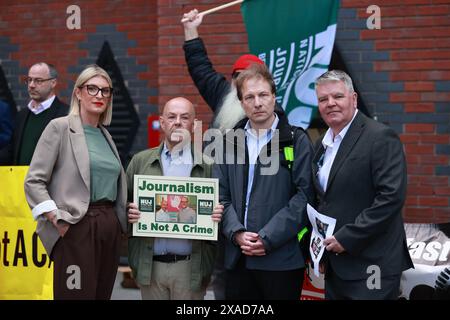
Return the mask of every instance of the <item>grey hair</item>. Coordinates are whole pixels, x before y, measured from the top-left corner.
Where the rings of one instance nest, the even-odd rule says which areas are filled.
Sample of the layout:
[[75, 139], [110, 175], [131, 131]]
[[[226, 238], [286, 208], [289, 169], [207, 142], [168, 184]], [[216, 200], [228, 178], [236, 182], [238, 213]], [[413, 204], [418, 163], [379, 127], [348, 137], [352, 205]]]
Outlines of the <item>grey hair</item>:
[[30, 68], [36, 65], [43, 65], [47, 66], [48, 70], [49, 70], [49, 74], [50, 78], [58, 79], [58, 74], [56, 69], [54, 65], [44, 62], [39, 62], [37, 63], [33, 64]]
[[53, 78], [57, 79], [58, 78], [58, 74], [56, 69], [54, 65], [50, 64], [46, 64], [48, 65], [50, 77]]
[[315, 89], [319, 85], [325, 82], [334, 81], [342, 81], [347, 88], [350, 92], [354, 92], [354, 88], [353, 85], [352, 80], [348, 74], [343, 71], [339, 70], [331, 70], [326, 72], [317, 78], [315, 82]]

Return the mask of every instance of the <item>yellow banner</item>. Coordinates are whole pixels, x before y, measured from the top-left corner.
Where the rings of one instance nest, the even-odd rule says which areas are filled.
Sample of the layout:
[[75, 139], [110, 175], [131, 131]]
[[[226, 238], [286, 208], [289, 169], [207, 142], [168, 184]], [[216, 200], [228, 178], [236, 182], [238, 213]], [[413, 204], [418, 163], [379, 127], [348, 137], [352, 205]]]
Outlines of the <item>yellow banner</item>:
[[53, 268], [43, 246], [35, 232], [36, 225], [25, 197], [24, 190], [24, 179], [29, 166], [11, 167], [0, 167], [0, 292], [0, 299], [19, 300], [32, 300], [53, 299]]

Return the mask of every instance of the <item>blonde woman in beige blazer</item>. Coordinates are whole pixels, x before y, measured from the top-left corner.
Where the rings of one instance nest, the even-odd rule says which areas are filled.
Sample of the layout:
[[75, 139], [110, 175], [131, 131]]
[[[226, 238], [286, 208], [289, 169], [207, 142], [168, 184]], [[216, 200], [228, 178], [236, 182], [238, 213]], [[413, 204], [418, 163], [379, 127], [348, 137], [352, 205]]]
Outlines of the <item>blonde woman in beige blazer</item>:
[[125, 212], [127, 191], [126, 180], [117, 149], [108, 131], [103, 126], [111, 123], [112, 113], [112, 81], [106, 71], [95, 65], [90, 65], [83, 70], [77, 80], [73, 91], [69, 115], [52, 120], [44, 131], [36, 147], [25, 182], [25, 193], [34, 218], [38, 221], [36, 230], [48, 254], [54, 262], [54, 299], [110, 299], [118, 266], [121, 233], [125, 233], [127, 225]]

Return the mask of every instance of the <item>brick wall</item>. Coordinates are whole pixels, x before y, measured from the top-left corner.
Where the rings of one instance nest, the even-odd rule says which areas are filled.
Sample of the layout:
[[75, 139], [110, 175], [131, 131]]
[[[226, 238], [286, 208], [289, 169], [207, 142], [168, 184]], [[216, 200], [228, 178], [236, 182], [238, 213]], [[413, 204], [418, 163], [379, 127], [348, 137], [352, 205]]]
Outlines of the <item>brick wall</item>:
[[[381, 30], [368, 30], [365, 22], [369, 15], [365, 8], [376, 3], [372, 1], [352, 0], [342, 0], [339, 14], [336, 43], [353, 78], [371, 114], [378, 120], [389, 125], [397, 131], [405, 145], [408, 164], [408, 195], [404, 213], [406, 222], [450, 222], [449, 200], [450, 196], [450, 93], [450, 0], [437, 1], [419, 0], [406, 1], [393, 0], [380, 2], [381, 14]], [[159, 2], [159, 52], [160, 88], [160, 105], [169, 98], [181, 94], [186, 95], [196, 103], [200, 119], [205, 121], [210, 119], [211, 114], [191, 82], [184, 64], [183, 53], [180, 49], [183, 41], [183, 29], [175, 27], [183, 13], [195, 8], [201, 11], [223, 3], [223, 1], [164, 1]], [[200, 35], [205, 41], [211, 60], [218, 71], [228, 75], [230, 66], [237, 57], [248, 50], [244, 24], [238, 7], [231, 7], [219, 13], [207, 16], [199, 30]]]
[[[159, 30], [158, 50], [159, 54], [159, 68], [160, 74], [159, 79], [160, 91], [159, 104], [161, 105], [171, 97], [183, 95], [189, 98], [196, 106], [197, 117], [203, 121], [203, 129], [207, 128], [212, 116], [210, 109], [199, 95], [188, 73], [185, 63], [182, 47], [184, 40], [184, 31], [180, 21], [183, 14], [195, 8], [202, 11], [215, 7], [226, 2], [222, 0], [203, 0], [193, 1], [181, 0], [175, 1], [159, 0], [158, 4], [159, 20], [158, 18]], [[234, 6], [223, 10], [219, 13], [206, 16], [199, 30], [199, 34], [206, 43], [209, 56], [216, 70], [224, 74], [228, 77], [231, 73], [231, 67], [235, 60], [241, 55], [248, 52], [247, 37], [239, 6]]]
[[155, 1], [118, 1], [76, 1], [81, 11], [81, 30], [69, 30], [65, 24], [70, 15], [65, 12], [74, 1], [52, 1], [45, 3], [34, 1], [21, 1], [14, 4], [10, 1], [1, 1], [0, 6], [0, 60], [18, 107], [26, 106], [28, 99], [26, 88], [20, 81], [20, 76], [25, 75], [30, 65], [39, 61], [45, 61], [54, 64], [59, 72], [58, 95], [69, 104], [74, 81], [85, 65], [96, 62], [104, 41], [109, 42], [136, 109], [142, 119], [138, 137], [133, 145], [134, 152], [144, 149], [147, 145], [145, 121], [147, 114], [157, 112], [157, 88], [158, 82], [157, 59], [157, 5]]
[[341, 50], [351, 73], [372, 113], [378, 120], [391, 126], [398, 132], [405, 146], [408, 165], [408, 194], [404, 212], [407, 222], [450, 222], [449, 200], [450, 196], [450, 103], [450, 5], [450, 1], [431, 1], [423, 0], [385, 1], [378, 3], [381, 10], [381, 30], [369, 30], [366, 26], [366, 19], [370, 14], [365, 11], [368, 6], [376, 3], [369, 1], [343, 0], [338, 21], [337, 44]]
[[[406, 150], [408, 165], [408, 197], [404, 212], [407, 222], [450, 222], [450, 93], [450, 0], [394, 0], [384, 1], [342, 0], [339, 13], [336, 43], [365, 103], [375, 118], [394, 128], [400, 135]], [[139, 134], [133, 145], [134, 152], [144, 149], [147, 145], [146, 130], [146, 116], [154, 112], [170, 98], [180, 95], [186, 96], [196, 104], [198, 118], [203, 120], [205, 129], [212, 115], [193, 85], [185, 67], [183, 49], [183, 30], [180, 20], [183, 13], [197, 7], [201, 11], [222, 4], [226, 0], [78, 1], [81, 11], [81, 30], [68, 30], [66, 26], [66, 8], [73, 3], [67, 1], [42, 4], [29, 0], [16, 4], [0, 2], [0, 54], [1, 64], [18, 105], [22, 107], [27, 103], [26, 89], [19, 81], [19, 76], [25, 74], [30, 64], [43, 59], [56, 65], [60, 74], [59, 93], [68, 102], [74, 79], [85, 64], [95, 62], [104, 40], [109, 41], [141, 119]], [[211, 59], [217, 70], [229, 76], [231, 65], [238, 56], [248, 51], [247, 38], [239, 7], [232, 7], [206, 17], [199, 31], [206, 44]], [[366, 7], [375, 3], [381, 7], [381, 30], [368, 30], [366, 26]]]

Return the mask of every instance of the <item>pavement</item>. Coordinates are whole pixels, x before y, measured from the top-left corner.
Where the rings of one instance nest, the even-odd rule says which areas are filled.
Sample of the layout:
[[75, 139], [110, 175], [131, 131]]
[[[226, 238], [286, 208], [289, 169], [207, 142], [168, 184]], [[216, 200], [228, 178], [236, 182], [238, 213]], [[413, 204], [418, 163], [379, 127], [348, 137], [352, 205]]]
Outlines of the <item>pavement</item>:
[[[118, 271], [116, 276], [116, 280], [114, 286], [113, 292], [111, 298], [111, 300], [142, 300], [141, 297], [140, 290], [136, 288], [123, 288], [121, 284], [123, 280], [123, 272]], [[205, 296], [205, 300], [215, 300], [213, 291], [208, 288], [207, 292]]]
[[121, 284], [123, 280], [123, 272], [118, 271], [116, 275], [116, 278], [111, 298], [111, 300], [142, 300], [141, 297], [140, 290], [137, 288], [123, 288]]

